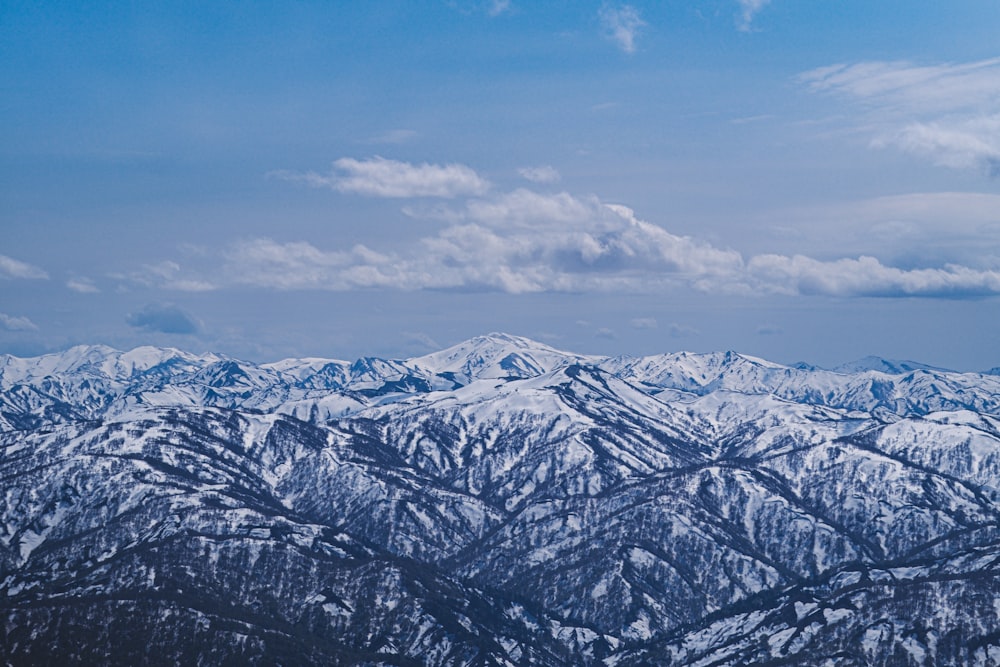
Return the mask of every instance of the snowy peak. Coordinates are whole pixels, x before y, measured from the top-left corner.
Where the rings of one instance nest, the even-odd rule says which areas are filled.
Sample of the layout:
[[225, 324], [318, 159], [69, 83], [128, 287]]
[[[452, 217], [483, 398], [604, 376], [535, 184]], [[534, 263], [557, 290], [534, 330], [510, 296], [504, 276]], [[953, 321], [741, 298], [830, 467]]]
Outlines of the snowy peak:
[[571, 363], [583, 363], [594, 362], [598, 358], [591, 358], [560, 351], [544, 344], [526, 338], [498, 333], [493, 333], [467, 340], [444, 350], [410, 360], [408, 364], [431, 374], [454, 377], [457, 382], [464, 384], [477, 379], [490, 378], [524, 378], [537, 376]]

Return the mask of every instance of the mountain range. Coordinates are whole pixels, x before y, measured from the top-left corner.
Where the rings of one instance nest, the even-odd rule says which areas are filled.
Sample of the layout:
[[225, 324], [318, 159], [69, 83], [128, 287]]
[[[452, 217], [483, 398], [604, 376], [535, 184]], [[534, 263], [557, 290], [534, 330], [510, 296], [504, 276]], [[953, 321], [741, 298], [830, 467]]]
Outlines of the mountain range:
[[0, 356], [0, 655], [7, 664], [556, 665], [993, 665], [1000, 657], [1000, 376], [870, 358], [832, 370], [778, 364], [732, 352], [607, 358], [569, 353], [521, 337], [491, 333], [412, 360], [295, 358], [266, 364], [147, 346], [126, 352], [90, 345], [32, 359]]

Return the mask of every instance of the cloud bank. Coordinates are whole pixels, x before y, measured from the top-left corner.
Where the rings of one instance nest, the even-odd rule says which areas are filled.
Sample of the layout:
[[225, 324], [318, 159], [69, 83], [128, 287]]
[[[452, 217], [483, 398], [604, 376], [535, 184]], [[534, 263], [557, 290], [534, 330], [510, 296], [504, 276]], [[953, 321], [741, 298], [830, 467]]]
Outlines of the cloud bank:
[[[758, 295], [822, 295], [840, 297], [912, 297], [966, 298], [1000, 294], [999, 258], [986, 256], [972, 266], [958, 262], [913, 268], [898, 268], [869, 255], [823, 260], [807, 256], [764, 253], [751, 256], [689, 236], [678, 235], [638, 217], [629, 207], [567, 192], [540, 192], [522, 187], [507, 191], [493, 189], [453, 201], [407, 204], [403, 212], [437, 228], [397, 251], [359, 245], [325, 248], [307, 241], [280, 242], [267, 238], [243, 239], [216, 253], [200, 274], [171, 261], [145, 267], [134, 279], [168, 288], [194, 284], [202, 290], [241, 285], [278, 290], [352, 290], [367, 289], [434, 290], [490, 290], [516, 294], [540, 292], [660, 293], [672, 289], [691, 289], [707, 293]], [[190, 328], [173, 309], [135, 313], [129, 323], [158, 330]], [[439, 173], [433, 165], [416, 165], [378, 159], [394, 174]], [[913, 197], [874, 202], [884, 209], [926, 208], [928, 200]], [[449, 165], [448, 174], [473, 174], [462, 182], [476, 183], [481, 180], [472, 168], [462, 165]], [[420, 186], [412, 197], [420, 199], [429, 189]], [[977, 211], [993, 201], [973, 201]], [[340, 164], [359, 162], [343, 159]]]

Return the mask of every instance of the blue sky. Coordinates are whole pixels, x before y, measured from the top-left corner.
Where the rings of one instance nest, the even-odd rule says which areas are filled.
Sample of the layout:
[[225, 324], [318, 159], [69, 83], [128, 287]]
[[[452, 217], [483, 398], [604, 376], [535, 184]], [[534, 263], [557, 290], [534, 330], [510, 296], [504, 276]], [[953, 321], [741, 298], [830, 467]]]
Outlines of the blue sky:
[[697, 2], [549, 2], [430, 0], [422, 2], [142, 3], [4, 2], [0, 17], [0, 351], [29, 356], [83, 343], [168, 345], [268, 361], [288, 356], [412, 356], [487, 331], [504, 330], [579, 352], [634, 354], [732, 349], [780, 361], [834, 364], [873, 353], [973, 371], [1000, 365], [1000, 4], [994, 2], [724, 0]]

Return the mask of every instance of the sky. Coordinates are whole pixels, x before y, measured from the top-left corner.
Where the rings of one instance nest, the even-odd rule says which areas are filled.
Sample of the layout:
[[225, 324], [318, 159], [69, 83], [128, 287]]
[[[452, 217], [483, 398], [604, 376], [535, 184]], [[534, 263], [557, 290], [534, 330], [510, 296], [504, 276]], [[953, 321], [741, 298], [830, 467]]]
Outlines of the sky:
[[0, 353], [31, 356], [85, 344], [168, 346], [265, 362], [293, 356], [410, 358], [494, 330], [522, 335], [565, 350], [598, 355], [733, 350], [781, 362], [831, 366], [872, 354], [973, 372], [1000, 365], [1000, 5], [996, 0], [699, 0], [644, 2], [437, 0], [350, 2], [5, 2], [0, 3]]

